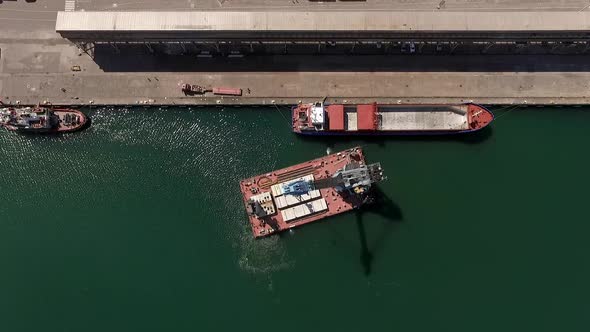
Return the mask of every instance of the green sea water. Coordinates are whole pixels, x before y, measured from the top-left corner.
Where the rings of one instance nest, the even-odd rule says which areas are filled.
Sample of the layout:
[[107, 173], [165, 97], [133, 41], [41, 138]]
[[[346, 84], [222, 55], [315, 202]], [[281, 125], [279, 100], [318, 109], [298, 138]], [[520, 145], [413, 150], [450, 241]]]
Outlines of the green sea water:
[[[590, 218], [588, 213], [590, 112], [582, 108], [530, 108], [497, 110], [498, 117], [489, 130], [473, 135], [439, 138], [301, 138], [289, 132], [288, 111], [273, 108], [190, 109], [91, 109], [92, 127], [83, 132], [59, 137], [35, 137], [0, 131], [0, 332], [98, 331], [360, 331], [588, 331], [590, 327]], [[238, 180], [357, 145], [364, 147], [368, 162], [380, 161], [390, 179], [379, 185], [380, 204], [264, 239], [253, 240], [242, 204]]]

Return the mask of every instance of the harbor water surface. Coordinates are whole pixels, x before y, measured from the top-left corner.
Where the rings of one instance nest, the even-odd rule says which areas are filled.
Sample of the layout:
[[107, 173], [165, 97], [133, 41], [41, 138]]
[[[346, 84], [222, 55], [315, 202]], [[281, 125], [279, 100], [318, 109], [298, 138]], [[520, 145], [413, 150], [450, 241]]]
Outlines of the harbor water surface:
[[[582, 108], [533, 108], [497, 110], [497, 119], [489, 129], [474, 135], [446, 137], [302, 138], [290, 133], [288, 109], [256, 108], [91, 110], [92, 126], [86, 131], [64, 136], [24, 136], [0, 130], [0, 331], [251, 331], [377, 331], [587, 331], [590, 324], [590, 224], [588, 214], [590, 112]], [[241, 179], [355, 146], [364, 147], [368, 162], [381, 162], [389, 179], [378, 186], [380, 197], [374, 205], [265, 239], [254, 240], [248, 225], [237, 182]]]

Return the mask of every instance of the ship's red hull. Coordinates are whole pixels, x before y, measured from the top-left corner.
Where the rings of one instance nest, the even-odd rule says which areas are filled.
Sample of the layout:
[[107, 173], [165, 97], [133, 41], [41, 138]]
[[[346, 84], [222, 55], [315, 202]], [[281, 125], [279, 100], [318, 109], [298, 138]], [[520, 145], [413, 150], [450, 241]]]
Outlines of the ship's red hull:
[[422, 135], [442, 135], [474, 132], [482, 129], [489, 125], [494, 119], [493, 113], [480, 105], [470, 103], [458, 105], [382, 105], [374, 103], [363, 105], [349, 105], [339, 104], [321, 105], [322, 112], [318, 115], [318, 104], [301, 104], [292, 108], [292, 128], [295, 133], [306, 135]]
[[[271, 196], [276, 212], [262, 218], [252, 215], [248, 215], [254, 237], [263, 237], [349, 211], [360, 206], [363, 202], [362, 197], [338, 192], [333, 188], [319, 189], [317, 196], [306, 201], [289, 204], [282, 194], [277, 195], [275, 186], [311, 175], [314, 180], [329, 178], [348, 163], [352, 162], [365, 163], [364, 155], [361, 148], [357, 147], [282, 169], [277, 170], [240, 181], [240, 187], [244, 203], [248, 207], [248, 202], [254, 197], [264, 195]], [[293, 218], [290, 214], [292, 210], [297, 210], [299, 206], [303, 216]], [[314, 211], [307, 214], [306, 206], [319, 206]], [[279, 203], [283, 200], [287, 203]]]
[[[54, 109], [53, 112], [59, 116], [62, 121], [56, 132], [60, 133], [73, 132], [83, 129], [87, 125], [88, 121], [88, 117], [83, 113], [77, 110], [71, 109]], [[76, 115], [79, 117], [80, 121], [74, 124], [68, 125], [64, 124], [63, 119], [67, 113]]]
[[[56, 108], [51, 110], [55, 116], [59, 117], [59, 122], [56, 126], [47, 128], [40, 126], [38, 127], [34, 126], [26, 128], [7, 124], [3, 125], [7, 130], [25, 133], [38, 134], [54, 134], [74, 132], [85, 128], [89, 121], [87, 116], [83, 113], [77, 110], [71, 109]], [[66, 115], [77, 116], [77, 121], [71, 122], [66, 121]]]

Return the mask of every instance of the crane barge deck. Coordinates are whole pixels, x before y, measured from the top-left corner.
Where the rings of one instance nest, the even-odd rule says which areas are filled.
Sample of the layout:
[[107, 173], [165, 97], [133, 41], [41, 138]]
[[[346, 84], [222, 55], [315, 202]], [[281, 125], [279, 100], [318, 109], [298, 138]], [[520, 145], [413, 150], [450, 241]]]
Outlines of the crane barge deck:
[[385, 179], [380, 163], [366, 164], [364, 154], [360, 146], [275, 171], [245, 179], [240, 182], [240, 187], [245, 207], [254, 237], [263, 237], [316, 221], [331, 216], [343, 213], [357, 208], [365, 203], [370, 194], [370, 189], [373, 184]]

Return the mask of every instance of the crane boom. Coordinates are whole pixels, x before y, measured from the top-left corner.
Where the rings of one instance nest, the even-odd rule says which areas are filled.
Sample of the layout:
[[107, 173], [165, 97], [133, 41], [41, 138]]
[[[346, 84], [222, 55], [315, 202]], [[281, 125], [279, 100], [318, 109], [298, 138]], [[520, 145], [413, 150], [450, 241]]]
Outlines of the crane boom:
[[341, 169], [336, 172], [330, 177], [311, 181], [303, 180], [294, 181], [283, 185], [283, 193], [286, 195], [293, 195], [298, 196], [306, 194], [314, 190], [329, 188], [333, 188], [339, 192], [348, 191], [355, 194], [361, 194], [367, 191], [373, 183], [379, 182], [387, 178], [383, 176], [383, 172], [380, 163], [376, 163], [368, 165], [363, 165], [353, 162], [346, 165]]

